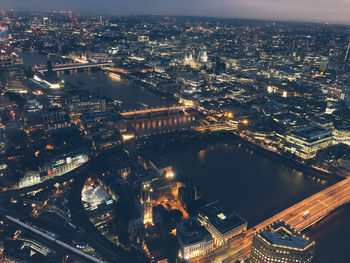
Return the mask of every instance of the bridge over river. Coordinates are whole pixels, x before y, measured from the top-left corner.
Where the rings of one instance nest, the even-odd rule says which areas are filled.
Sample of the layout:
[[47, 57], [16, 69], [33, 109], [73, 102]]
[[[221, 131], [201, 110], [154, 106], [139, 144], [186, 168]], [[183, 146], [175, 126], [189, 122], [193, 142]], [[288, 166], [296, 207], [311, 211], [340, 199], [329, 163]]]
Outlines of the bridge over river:
[[[78, 69], [90, 68], [108, 66], [112, 64], [109, 62], [105, 62], [97, 63], [89, 62], [87, 63], [74, 63], [62, 64], [58, 64], [52, 65], [52, 70], [55, 71], [73, 70]], [[40, 72], [44, 72], [48, 71], [48, 68], [45, 66], [37, 66], [39, 67], [34, 67], [33, 70], [36, 70]]]
[[125, 112], [121, 112], [120, 114], [125, 117], [135, 116], [144, 115], [155, 113], [166, 113], [174, 111], [184, 111], [189, 109], [193, 109], [193, 107], [179, 106], [174, 106], [170, 107], [167, 107], [153, 108], [138, 110]]
[[197, 262], [236, 262], [236, 260], [243, 258], [248, 258], [249, 256], [254, 234], [276, 221], [282, 220], [283, 221], [290, 225], [298, 231], [301, 231], [314, 224], [326, 216], [339, 207], [349, 202], [350, 200], [350, 178], [341, 181], [315, 194], [292, 206], [264, 221], [253, 228], [249, 229], [244, 237], [235, 239], [228, 243], [216, 249], [207, 255], [194, 258], [191, 261], [192, 263]]

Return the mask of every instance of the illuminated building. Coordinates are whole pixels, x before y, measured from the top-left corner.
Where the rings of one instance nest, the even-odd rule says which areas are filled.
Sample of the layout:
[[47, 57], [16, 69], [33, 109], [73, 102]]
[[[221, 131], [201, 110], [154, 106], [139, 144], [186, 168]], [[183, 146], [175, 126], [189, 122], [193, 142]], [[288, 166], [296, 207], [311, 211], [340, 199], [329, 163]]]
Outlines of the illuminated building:
[[151, 167], [156, 170], [159, 175], [162, 176], [169, 178], [172, 178], [174, 175], [174, 173], [171, 165], [167, 162], [162, 159], [160, 159], [156, 161], [149, 161]]
[[89, 210], [91, 211], [97, 209], [100, 205], [104, 204], [108, 205], [113, 203], [113, 201], [111, 201], [110, 197], [106, 192], [101, 186], [89, 185], [85, 185], [82, 191], [82, 196], [81, 200], [82, 200], [85, 210]]
[[207, 52], [203, 49], [201, 49], [198, 55], [198, 61], [204, 63], [206, 63], [208, 60]]
[[214, 240], [212, 236], [206, 228], [202, 226], [198, 220], [194, 218], [190, 218], [181, 222], [177, 225], [177, 229], [176, 234], [180, 248], [180, 255], [183, 259], [187, 260], [191, 258], [206, 254], [213, 250], [214, 246]]
[[149, 40], [149, 36], [140, 35], [139, 37], [138, 35], [138, 41], [141, 42], [148, 42]]
[[194, 60], [193, 59], [191, 52], [190, 54], [186, 54], [184, 57], [184, 65], [187, 65]]
[[46, 88], [55, 89], [53, 90], [60, 89], [61, 85], [57, 83], [53, 84], [41, 78], [36, 75], [34, 75], [33, 79], [30, 79], [36, 83], [41, 85], [45, 87]]
[[31, 186], [42, 182], [41, 181], [40, 173], [36, 171], [27, 171], [25, 175], [19, 182], [19, 187], [21, 188]]
[[8, 27], [4, 26], [3, 27], [0, 23], [0, 41], [5, 41], [8, 37]]
[[309, 241], [308, 239], [298, 233], [288, 225], [281, 221], [273, 224], [255, 234], [251, 250], [250, 261], [252, 263], [266, 263], [281, 262], [286, 263], [293, 262], [308, 263], [312, 262], [314, 253], [314, 242]]
[[117, 174], [121, 176], [121, 178], [123, 178], [126, 182], [127, 180], [127, 178], [130, 173], [131, 173], [131, 169], [130, 166], [125, 166], [127, 167], [122, 167], [117, 170]]
[[350, 48], [350, 42], [347, 47], [346, 54], [344, 58], [344, 62], [346, 63], [347, 62], [349, 58]]
[[[166, 177], [156, 177], [151, 179], [143, 181], [142, 186], [142, 191], [148, 190], [149, 191], [151, 196], [151, 200], [154, 203], [160, 202], [166, 199], [170, 200], [176, 198], [177, 196], [178, 185], [177, 182]], [[143, 198], [144, 201], [147, 198]]]
[[109, 57], [108, 58], [108, 54], [104, 52], [92, 52], [88, 54], [88, 59], [95, 62], [107, 62]]
[[55, 158], [50, 161], [45, 167], [47, 172], [46, 179], [50, 177], [56, 176], [60, 176], [73, 170], [77, 168], [88, 161], [89, 159], [88, 155], [86, 152], [82, 151], [75, 151]]
[[153, 217], [152, 198], [152, 194], [153, 190], [150, 186], [150, 185], [146, 183], [147, 184], [143, 184], [143, 186], [141, 198], [142, 212], [141, 210], [142, 216], [141, 216], [144, 225], [151, 224], [153, 224]]
[[294, 154], [302, 159], [310, 159], [315, 157], [317, 152], [322, 149], [326, 148], [333, 143], [333, 136], [331, 135], [331, 131], [325, 129], [316, 125], [312, 125], [307, 127], [298, 129], [293, 131], [286, 136], [284, 146], [285, 150]]
[[78, 98], [80, 99], [72, 99], [66, 102], [69, 110], [72, 114], [76, 114], [79, 115], [83, 113], [95, 113], [102, 112], [111, 111], [115, 108], [114, 105], [114, 101], [109, 100], [105, 98], [88, 98], [84, 99]]
[[349, 145], [350, 145], [350, 126], [348, 125], [341, 127], [336, 127], [336, 129], [334, 129], [332, 133], [337, 144], [338, 143], [343, 143]]
[[226, 243], [233, 238], [237, 236], [246, 232], [247, 228], [247, 222], [237, 214], [224, 208], [220, 202], [216, 201], [205, 206], [200, 209], [198, 217], [200, 221], [213, 236], [216, 244], [218, 245], [222, 245]]

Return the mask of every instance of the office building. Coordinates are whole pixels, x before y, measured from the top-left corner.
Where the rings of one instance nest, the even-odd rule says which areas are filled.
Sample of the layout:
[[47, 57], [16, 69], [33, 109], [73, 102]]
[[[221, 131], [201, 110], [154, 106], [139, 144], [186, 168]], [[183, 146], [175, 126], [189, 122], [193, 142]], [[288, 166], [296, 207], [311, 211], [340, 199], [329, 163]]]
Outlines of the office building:
[[198, 218], [200, 221], [212, 235], [217, 245], [222, 245], [226, 243], [233, 238], [238, 236], [246, 232], [247, 228], [247, 222], [237, 214], [224, 208], [222, 204], [218, 201], [217, 201], [200, 208]]
[[77, 168], [85, 163], [89, 160], [89, 157], [87, 151], [83, 150], [79, 150], [65, 154], [59, 156], [50, 160], [45, 166], [47, 173], [45, 180], [46, 179], [50, 177], [56, 176], [60, 176], [69, 172]]
[[293, 131], [286, 135], [284, 146], [284, 148], [286, 151], [296, 155], [297, 156], [302, 159], [310, 159], [315, 157], [317, 152], [322, 149], [326, 148], [333, 143], [333, 137], [330, 131], [316, 125], [312, 125], [307, 127], [298, 129]]
[[288, 225], [281, 221], [279, 221], [256, 233], [253, 240], [252, 249], [251, 247], [250, 263], [273, 263], [277, 262], [290, 263], [308, 263], [312, 262], [314, 253], [314, 243], [298, 233]]
[[208, 253], [213, 250], [214, 246], [214, 239], [210, 233], [205, 227], [201, 226], [200, 222], [195, 218], [189, 218], [179, 223], [177, 227], [177, 237], [180, 248], [180, 257], [186, 260], [199, 256], [204, 255]]

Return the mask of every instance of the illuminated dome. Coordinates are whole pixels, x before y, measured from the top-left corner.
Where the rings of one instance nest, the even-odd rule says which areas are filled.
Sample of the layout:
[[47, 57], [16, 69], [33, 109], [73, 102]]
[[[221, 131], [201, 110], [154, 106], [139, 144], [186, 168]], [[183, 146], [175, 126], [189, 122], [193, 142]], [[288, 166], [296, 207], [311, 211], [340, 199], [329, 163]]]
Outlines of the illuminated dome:
[[96, 206], [102, 203], [107, 201], [110, 198], [103, 188], [100, 186], [94, 187], [90, 186], [86, 186], [83, 188], [82, 195], [82, 201], [88, 203], [92, 206]]
[[198, 60], [199, 62], [203, 62], [204, 63], [208, 61], [208, 59], [207, 52], [203, 49], [201, 49], [198, 55]]

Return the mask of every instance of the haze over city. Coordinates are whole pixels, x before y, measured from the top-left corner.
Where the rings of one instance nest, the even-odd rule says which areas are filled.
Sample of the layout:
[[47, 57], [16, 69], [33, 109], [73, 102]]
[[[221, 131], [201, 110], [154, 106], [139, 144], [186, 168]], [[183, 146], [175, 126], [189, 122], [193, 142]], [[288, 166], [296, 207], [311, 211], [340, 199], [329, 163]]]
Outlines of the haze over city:
[[71, 9], [76, 12], [87, 12], [91, 13], [127, 15], [133, 14], [160, 15], [186, 15], [235, 18], [283, 20], [292, 21], [305, 21], [337, 23], [341, 23], [350, 24], [350, 18], [349, 14], [350, 6], [350, 1], [346, 0], [296, 0], [292, 1], [286, 0], [219, 0], [215, 1], [211, 0], [146, 0], [103, 0], [99, 1], [93, 0], [62, 0], [58, 1], [50, 0], [1, 0], [1, 8], [7, 9], [12, 8], [22, 10], [40, 10], [60, 8], [61, 9]]

